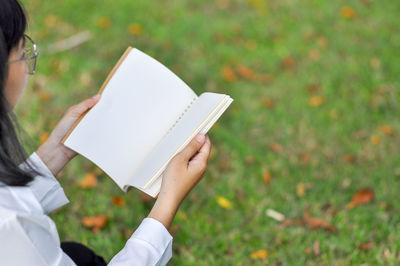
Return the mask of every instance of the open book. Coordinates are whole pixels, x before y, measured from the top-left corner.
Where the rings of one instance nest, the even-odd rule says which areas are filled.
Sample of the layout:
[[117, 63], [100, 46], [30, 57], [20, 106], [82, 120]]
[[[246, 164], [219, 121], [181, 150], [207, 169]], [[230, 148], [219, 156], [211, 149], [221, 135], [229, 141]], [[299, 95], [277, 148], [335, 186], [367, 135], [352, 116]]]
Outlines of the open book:
[[133, 186], [154, 197], [158, 194], [160, 190], [163, 172], [171, 159], [179, 152], [199, 133], [206, 133], [233, 101], [228, 95], [213, 93], [204, 93], [198, 96], [180, 79], [171, 71], [153, 58], [134, 48], [129, 47], [109, 75], [100, 90], [102, 95], [100, 101], [76, 123], [63, 140], [64, 145], [91, 160], [113, 179], [123, 191], [127, 191], [129, 187]]

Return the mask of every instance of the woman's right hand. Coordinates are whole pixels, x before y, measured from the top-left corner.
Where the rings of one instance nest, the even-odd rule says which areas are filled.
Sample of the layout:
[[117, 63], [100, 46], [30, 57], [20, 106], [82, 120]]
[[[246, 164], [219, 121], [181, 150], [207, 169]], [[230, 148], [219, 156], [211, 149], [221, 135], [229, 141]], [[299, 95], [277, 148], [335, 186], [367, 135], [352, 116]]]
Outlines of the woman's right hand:
[[201, 134], [199, 134], [179, 153], [172, 159], [164, 172], [161, 189], [155, 204], [148, 217], [153, 218], [163, 223], [166, 228], [168, 229], [182, 201], [191, 190], [200, 180], [205, 172], [211, 149], [211, 143], [209, 137]]

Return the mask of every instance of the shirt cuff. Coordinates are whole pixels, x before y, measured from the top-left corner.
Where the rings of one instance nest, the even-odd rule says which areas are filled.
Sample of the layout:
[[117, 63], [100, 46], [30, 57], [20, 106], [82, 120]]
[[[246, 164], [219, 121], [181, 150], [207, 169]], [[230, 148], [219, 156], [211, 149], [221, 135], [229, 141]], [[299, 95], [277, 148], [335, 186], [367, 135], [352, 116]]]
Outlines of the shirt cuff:
[[[34, 180], [27, 185], [30, 188], [34, 195], [41, 205], [43, 209], [46, 214], [51, 212], [69, 203], [69, 201], [65, 194], [63, 189], [58, 181], [36, 153], [33, 153], [27, 160], [30, 164], [40, 175], [35, 176]], [[25, 170], [29, 170], [29, 167], [27, 166], [27, 162], [25, 162], [19, 166]]]

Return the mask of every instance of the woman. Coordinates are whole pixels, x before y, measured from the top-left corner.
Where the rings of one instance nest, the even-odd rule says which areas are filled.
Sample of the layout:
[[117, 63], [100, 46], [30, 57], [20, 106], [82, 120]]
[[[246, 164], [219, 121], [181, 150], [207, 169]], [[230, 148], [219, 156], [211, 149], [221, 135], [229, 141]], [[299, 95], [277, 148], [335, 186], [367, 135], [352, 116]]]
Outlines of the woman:
[[[0, 29], [5, 37], [0, 42], [0, 147], [0, 265], [105, 265], [104, 260], [82, 245], [75, 243], [61, 243], [54, 223], [46, 214], [66, 204], [68, 200], [55, 176], [76, 154], [62, 144], [61, 140], [79, 117], [99, 101], [99, 94], [71, 107], [57, 125], [46, 142], [21, 165], [17, 165], [26, 158], [24, 151], [17, 139], [11, 117], [12, 109], [16, 106], [24, 91], [27, 82], [28, 74], [34, 74], [37, 54], [33, 41], [25, 35], [26, 19], [22, 8], [17, 0], [1, 0], [0, 5]], [[149, 215], [142, 223], [127, 242], [124, 248], [111, 259], [110, 265], [165, 265], [172, 256], [172, 238], [168, 231], [170, 225], [181, 202], [202, 177], [206, 167], [211, 147], [209, 137], [199, 134], [188, 146], [171, 161], [165, 172], [160, 193]]]

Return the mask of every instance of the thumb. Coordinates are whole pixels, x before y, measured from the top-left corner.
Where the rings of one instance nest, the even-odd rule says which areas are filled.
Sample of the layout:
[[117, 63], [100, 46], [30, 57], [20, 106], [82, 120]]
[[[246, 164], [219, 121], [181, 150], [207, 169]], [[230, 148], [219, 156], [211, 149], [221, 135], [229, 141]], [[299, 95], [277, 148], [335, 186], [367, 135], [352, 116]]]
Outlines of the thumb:
[[205, 135], [201, 134], [198, 134], [180, 153], [183, 159], [187, 160], [187, 161], [195, 155], [199, 150], [201, 148], [205, 141]]

